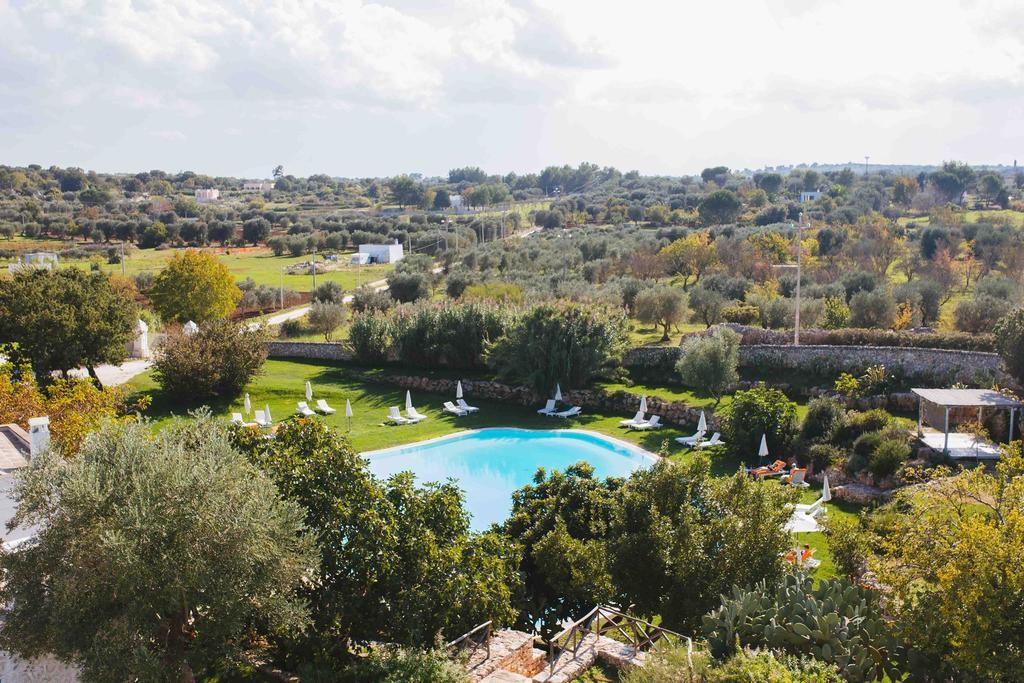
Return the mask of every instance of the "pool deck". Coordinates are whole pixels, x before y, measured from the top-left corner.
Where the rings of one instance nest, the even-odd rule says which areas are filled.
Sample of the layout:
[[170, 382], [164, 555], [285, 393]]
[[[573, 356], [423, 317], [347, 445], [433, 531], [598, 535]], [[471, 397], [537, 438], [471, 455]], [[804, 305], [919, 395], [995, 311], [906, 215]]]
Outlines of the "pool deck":
[[361, 452], [361, 456], [366, 457], [395, 452], [401, 450], [464, 437], [472, 434], [493, 431], [546, 432], [583, 434], [601, 439], [648, 459], [655, 463], [661, 460], [660, 456], [627, 441], [597, 431], [573, 428], [543, 429], [530, 429], [515, 427], [488, 427], [477, 429], [466, 429], [437, 437], [387, 448]]

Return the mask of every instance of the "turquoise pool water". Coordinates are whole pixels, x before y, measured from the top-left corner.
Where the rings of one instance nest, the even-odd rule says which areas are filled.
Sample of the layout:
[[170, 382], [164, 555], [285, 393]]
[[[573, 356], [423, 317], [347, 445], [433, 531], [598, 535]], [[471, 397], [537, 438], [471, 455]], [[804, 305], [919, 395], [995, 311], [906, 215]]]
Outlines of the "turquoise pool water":
[[590, 463], [599, 477], [626, 476], [638, 469], [652, 466], [656, 459], [644, 451], [590, 433], [567, 431], [543, 431], [512, 429], [485, 429], [454, 436], [365, 454], [374, 475], [383, 478], [402, 471], [412, 471], [419, 483], [443, 482], [449, 478], [455, 479], [464, 491], [473, 529], [484, 530], [491, 524], [503, 522], [510, 512], [512, 492], [531, 482], [536, 469], [563, 470], [581, 459]]

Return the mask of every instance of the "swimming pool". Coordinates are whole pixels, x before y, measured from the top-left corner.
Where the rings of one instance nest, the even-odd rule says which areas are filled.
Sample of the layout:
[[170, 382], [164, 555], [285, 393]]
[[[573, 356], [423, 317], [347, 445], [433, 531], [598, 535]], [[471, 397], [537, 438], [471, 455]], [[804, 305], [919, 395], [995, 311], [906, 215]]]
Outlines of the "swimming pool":
[[511, 493], [531, 482], [538, 467], [545, 467], [548, 471], [565, 469], [581, 459], [593, 465], [597, 477], [627, 476], [635, 470], [653, 465], [657, 457], [639, 448], [590, 432], [571, 430], [533, 430], [497, 428], [471, 431], [400, 447], [364, 453], [373, 474], [383, 478], [402, 471], [413, 471], [418, 483], [441, 482], [453, 477], [464, 491], [473, 530], [485, 530], [490, 524], [504, 522], [511, 510]]

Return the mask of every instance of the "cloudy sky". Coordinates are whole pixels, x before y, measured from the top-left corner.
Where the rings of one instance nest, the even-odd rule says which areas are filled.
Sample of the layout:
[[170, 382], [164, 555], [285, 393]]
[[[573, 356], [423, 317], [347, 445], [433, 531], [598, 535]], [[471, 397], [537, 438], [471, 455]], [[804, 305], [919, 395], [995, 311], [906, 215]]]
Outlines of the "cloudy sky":
[[933, 163], [952, 158], [978, 163], [1009, 163], [1024, 150], [1024, 4], [1019, 0], [683, 0], [604, 2], [600, 0], [303, 0], [0, 0], [0, 164], [74, 165], [105, 171], [165, 170], [262, 177], [280, 162], [289, 173], [361, 176], [416, 172], [439, 175], [452, 166], [478, 165], [492, 172], [536, 170], [546, 165], [587, 161], [650, 173], [684, 174], [718, 163], [738, 168], [790, 163], [862, 161], [864, 154], [881, 163]]

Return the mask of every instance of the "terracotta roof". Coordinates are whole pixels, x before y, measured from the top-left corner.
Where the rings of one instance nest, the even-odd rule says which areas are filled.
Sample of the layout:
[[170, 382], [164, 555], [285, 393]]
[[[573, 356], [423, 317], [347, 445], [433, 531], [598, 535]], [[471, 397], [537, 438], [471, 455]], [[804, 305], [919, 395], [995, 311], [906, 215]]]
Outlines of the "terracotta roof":
[[0, 425], [0, 471], [11, 471], [27, 466], [31, 447], [30, 437], [26, 431], [16, 424]]

